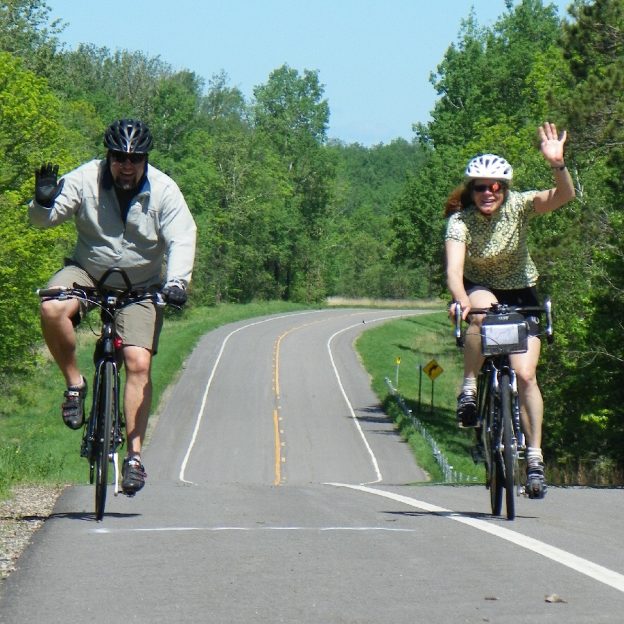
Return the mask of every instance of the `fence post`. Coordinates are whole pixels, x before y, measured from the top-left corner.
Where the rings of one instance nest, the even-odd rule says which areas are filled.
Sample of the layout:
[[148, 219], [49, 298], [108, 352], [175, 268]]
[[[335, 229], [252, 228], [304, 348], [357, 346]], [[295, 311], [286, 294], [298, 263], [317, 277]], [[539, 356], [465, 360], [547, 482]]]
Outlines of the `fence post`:
[[418, 394], [417, 413], [419, 413], [420, 415], [421, 405], [421, 397], [422, 385], [423, 367], [421, 363], [419, 366], [419, 377], [418, 390]]
[[434, 387], [435, 381], [433, 378], [431, 381], [431, 400], [430, 413], [433, 414], [434, 412]]

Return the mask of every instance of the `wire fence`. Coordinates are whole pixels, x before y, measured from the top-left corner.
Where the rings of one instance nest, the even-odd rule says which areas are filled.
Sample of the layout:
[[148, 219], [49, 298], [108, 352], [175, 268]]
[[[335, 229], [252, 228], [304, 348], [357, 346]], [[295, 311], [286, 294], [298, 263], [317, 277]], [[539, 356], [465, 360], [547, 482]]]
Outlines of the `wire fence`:
[[474, 477], [455, 470], [439, 447], [436, 441], [427, 430], [420, 419], [413, 414], [412, 410], [408, 408], [403, 397], [393, 385], [389, 378], [385, 376], [385, 382], [391, 394], [403, 412], [411, 421], [414, 427], [430, 446], [437, 463], [440, 467], [443, 477], [445, 483], [464, 483], [473, 482], [478, 480]]

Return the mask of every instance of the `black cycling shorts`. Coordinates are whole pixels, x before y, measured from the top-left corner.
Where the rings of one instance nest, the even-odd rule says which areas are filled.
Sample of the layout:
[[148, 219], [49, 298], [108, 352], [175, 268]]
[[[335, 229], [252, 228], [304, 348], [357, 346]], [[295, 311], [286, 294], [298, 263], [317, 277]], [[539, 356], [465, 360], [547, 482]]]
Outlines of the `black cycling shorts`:
[[[499, 303], [514, 306], [540, 306], [536, 287], [530, 287], [519, 289], [496, 289], [483, 285], [477, 284], [465, 278], [464, 279], [464, 286], [468, 295], [477, 290], [485, 290], [491, 292]], [[527, 320], [529, 327], [529, 335], [534, 336], [539, 336], [541, 332], [540, 314], [534, 313], [523, 314]]]

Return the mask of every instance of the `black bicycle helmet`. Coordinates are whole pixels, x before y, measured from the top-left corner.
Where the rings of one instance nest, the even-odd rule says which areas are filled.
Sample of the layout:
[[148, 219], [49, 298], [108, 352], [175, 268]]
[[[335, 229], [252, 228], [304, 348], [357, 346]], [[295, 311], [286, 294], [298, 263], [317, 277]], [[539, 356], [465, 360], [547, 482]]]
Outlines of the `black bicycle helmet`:
[[141, 121], [130, 119], [121, 119], [114, 122], [109, 126], [104, 135], [104, 144], [109, 150], [127, 153], [147, 154], [151, 148], [153, 141], [151, 133], [148, 127]]

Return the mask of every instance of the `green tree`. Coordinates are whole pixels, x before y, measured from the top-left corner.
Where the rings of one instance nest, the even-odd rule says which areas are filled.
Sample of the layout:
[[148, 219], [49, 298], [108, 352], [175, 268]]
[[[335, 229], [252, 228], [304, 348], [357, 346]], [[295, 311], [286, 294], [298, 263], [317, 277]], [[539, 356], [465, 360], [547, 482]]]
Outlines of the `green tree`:
[[623, 325], [624, 261], [621, 244], [623, 227], [620, 206], [624, 187], [621, 174], [624, 158], [622, 124], [624, 113], [620, 94], [624, 85], [624, 7], [619, 0], [596, 0], [592, 2], [576, 1], [569, 11], [574, 21], [564, 25], [562, 41], [564, 58], [569, 62], [572, 85], [559, 102], [568, 122], [573, 157], [571, 163], [579, 179], [578, 204], [572, 236], [560, 243], [569, 256], [553, 265], [553, 289], [558, 295], [562, 339], [553, 356], [549, 379], [557, 381], [549, 391], [554, 396], [559, 457], [574, 469], [598, 462], [624, 470], [624, 413], [621, 407], [624, 399], [624, 379], [621, 365], [624, 360], [621, 333]]
[[460, 171], [461, 166], [452, 150], [441, 149], [431, 152], [427, 161], [408, 181], [393, 207], [392, 224], [394, 235], [392, 246], [393, 260], [405, 270], [414, 270], [423, 276], [420, 281], [421, 287], [417, 295], [431, 297], [439, 294], [444, 291], [445, 278], [443, 272], [443, 233], [445, 224], [443, 210], [449, 183], [449, 172], [454, 171], [455, 184], [461, 180], [455, 172]]
[[151, 123], [155, 104], [159, 91], [160, 81], [172, 77], [175, 73], [170, 66], [158, 57], [150, 57], [143, 53], [124, 50], [111, 51], [105, 47], [97, 47], [91, 44], [81, 44], [75, 51], [63, 52], [58, 59], [59, 71], [50, 77], [50, 84], [60, 97], [72, 101], [85, 101], [90, 103], [98, 113], [105, 125], [109, 124], [112, 120], [123, 117], [136, 117]]
[[51, 10], [43, 0], [1, 0], [0, 5], [0, 51], [8, 52], [22, 59], [25, 67], [40, 75], [48, 76], [55, 70], [55, 59], [59, 46], [59, 36], [65, 26], [61, 20], [50, 21]]
[[358, 144], [345, 145], [339, 142], [332, 142], [327, 148], [334, 162], [335, 176], [331, 193], [331, 206], [323, 228], [324, 234], [322, 249], [324, 282], [330, 295], [359, 297], [394, 298], [412, 297], [424, 291], [415, 270], [393, 264], [391, 252], [394, 233], [391, 226], [392, 207], [403, 189], [406, 179], [420, 168], [425, 157], [421, 145], [398, 139], [386, 145], [382, 144], [368, 148]]
[[284, 295], [272, 271], [272, 266], [283, 261], [284, 240], [291, 236], [293, 223], [284, 216], [287, 199], [292, 193], [290, 183], [279, 158], [272, 146], [249, 122], [249, 108], [239, 90], [229, 86], [227, 74], [222, 73], [213, 77], [208, 86], [208, 92], [201, 99], [195, 129], [185, 140], [184, 154], [171, 165], [197, 219], [200, 232], [197, 262], [193, 284], [195, 295], [205, 302], [224, 301], [248, 301], [258, 298], [278, 298]]
[[[329, 105], [323, 98], [323, 88], [319, 81], [317, 72], [304, 70], [302, 77], [296, 70], [284, 65], [270, 74], [268, 82], [255, 88], [254, 127], [280, 158], [282, 170], [288, 177], [292, 192], [285, 205], [286, 218], [281, 223], [288, 223], [292, 236], [281, 239], [276, 248], [277, 255], [271, 262], [271, 270], [277, 282], [282, 285], [285, 299], [318, 299], [326, 294], [321, 278], [321, 260], [316, 243], [323, 235], [322, 226], [329, 200], [330, 183], [333, 175], [330, 158], [324, 147], [329, 115]], [[314, 287], [306, 283], [307, 277], [313, 277]]]
[[168, 153], [171, 158], [176, 159], [184, 155], [186, 137], [197, 128], [201, 98], [202, 82], [193, 72], [183, 71], [172, 75], [161, 77], [156, 80], [156, 91], [153, 98], [150, 111], [146, 119], [154, 135], [157, 139], [157, 147], [160, 152]]
[[49, 276], [60, 264], [61, 257], [72, 240], [70, 230], [63, 228], [44, 232], [35, 230], [29, 226], [25, 205], [33, 193], [33, 171], [43, 161], [52, 160], [67, 169], [72, 162], [72, 156], [66, 149], [76, 141], [59, 123], [59, 102], [49, 90], [45, 81], [24, 68], [22, 63], [10, 54], [0, 53], [0, 178], [0, 335], [4, 336], [0, 344], [0, 378], [26, 367], [34, 345], [40, 335], [38, 320], [38, 301], [34, 293], [35, 288], [44, 285]]

